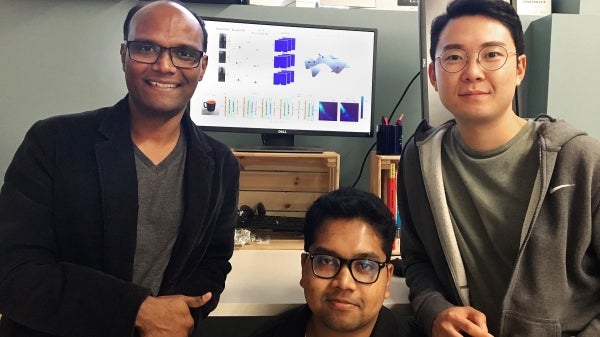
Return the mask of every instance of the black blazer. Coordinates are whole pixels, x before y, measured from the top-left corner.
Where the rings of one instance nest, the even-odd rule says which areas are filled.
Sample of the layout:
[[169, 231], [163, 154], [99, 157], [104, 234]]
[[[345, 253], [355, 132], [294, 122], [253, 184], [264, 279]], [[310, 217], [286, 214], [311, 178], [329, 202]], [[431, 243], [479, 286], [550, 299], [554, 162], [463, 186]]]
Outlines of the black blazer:
[[[0, 336], [132, 336], [139, 304], [149, 295], [149, 290], [131, 283], [137, 230], [137, 178], [131, 138], [129, 105], [126, 97], [112, 107], [76, 114], [52, 117], [36, 123], [27, 133], [6, 173], [5, 182], [0, 193], [0, 312], [3, 316], [0, 325]], [[193, 312], [197, 322], [216, 307], [231, 265], [228, 261], [233, 251], [233, 236], [239, 186], [239, 164], [229, 148], [208, 136], [195, 126], [186, 112], [181, 123], [187, 139], [187, 157], [185, 169], [185, 204], [183, 220], [160, 290], [160, 295], [175, 294], [198, 295], [210, 290], [214, 296], [206, 306]]]

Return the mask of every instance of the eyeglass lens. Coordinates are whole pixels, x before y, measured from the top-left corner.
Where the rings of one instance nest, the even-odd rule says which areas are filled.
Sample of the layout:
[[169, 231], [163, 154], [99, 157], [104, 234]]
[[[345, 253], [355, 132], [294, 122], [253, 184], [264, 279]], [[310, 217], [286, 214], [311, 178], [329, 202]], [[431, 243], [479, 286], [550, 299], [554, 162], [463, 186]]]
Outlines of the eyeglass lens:
[[[488, 46], [480, 50], [477, 54], [478, 63], [486, 70], [492, 71], [500, 69], [506, 62], [509, 54], [505, 48], [497, 45]], [[448, 72], [453, 73], [460, 71], [467, 65], [468, 59], [467, 53], [461, 49], [450, 49], [443, 52], [439, 57], [442, 68]]]
[[189, 47], [182, 46], [166, 48], [149, 42], [139, 41], [128, 41], [127, 46], [129, 51], [129, 55], [132, 60], [142, 63], [153, 64], [157, 61], [163, 50], [168, 50], [170, 58], [174, 66], [182, 68], [194, 68], [198, 66], [203, 55], [203, 52]]
[[366, 259], [353, 259], [349, 260], [327, 255], [308, 255], [312, 260], [312, 269], [315, 276], [328, 279], [333, 278], [338, 274], [343, 264], [349, 266], [351, 274], [356, 281], [362, 283], [373, 283], [377, 281], [380, 271], [384, 264], [379, 262]]

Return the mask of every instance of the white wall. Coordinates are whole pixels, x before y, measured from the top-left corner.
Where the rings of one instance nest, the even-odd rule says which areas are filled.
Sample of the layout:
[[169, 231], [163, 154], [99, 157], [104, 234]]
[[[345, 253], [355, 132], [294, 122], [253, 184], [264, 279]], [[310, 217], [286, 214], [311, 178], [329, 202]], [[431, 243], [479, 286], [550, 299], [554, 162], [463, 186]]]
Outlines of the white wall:
[[600, 110], [598, 106], [598, 95], [600, 91], [600, 64], [597, 59], [600, 54], [600, 15], [553, 14], [532, 22], [526, 35], [529, 42], [527, 53], [529, 61], [529, 69], [527, 84], [529, 88], [526, 105], [527, 116], [533, 117], [541, 113], [547, 113], [556, 118], [564, 119], [577, 127], [587, 131], [594, 136], [600, 138]]

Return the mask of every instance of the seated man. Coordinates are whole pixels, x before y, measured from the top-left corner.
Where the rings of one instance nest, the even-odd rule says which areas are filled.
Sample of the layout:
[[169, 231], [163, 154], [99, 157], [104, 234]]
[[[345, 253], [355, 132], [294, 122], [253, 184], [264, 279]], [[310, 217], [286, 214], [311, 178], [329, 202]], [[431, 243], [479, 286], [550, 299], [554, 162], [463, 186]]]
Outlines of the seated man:
[[252, 336], [257, 337], [275, 336], [302, 337], [346, 336], [350, 337], [387, 336], [400, 336], [399, 325], [391, 311], [383, 306], [383, 302], [390, 294], [389, 287], [393, 272], [393, 265], [389, 262], [395, 230], [395, 221], [385, 204], [373, 194], [350, 188], [343, 188], [323, 195], [315, 201], [306, 214], [304, 231], [305, 239], [301, 262], [302, 276], [299, 284], [303, 287], [307, 304], [281, 314], [257, 330]]

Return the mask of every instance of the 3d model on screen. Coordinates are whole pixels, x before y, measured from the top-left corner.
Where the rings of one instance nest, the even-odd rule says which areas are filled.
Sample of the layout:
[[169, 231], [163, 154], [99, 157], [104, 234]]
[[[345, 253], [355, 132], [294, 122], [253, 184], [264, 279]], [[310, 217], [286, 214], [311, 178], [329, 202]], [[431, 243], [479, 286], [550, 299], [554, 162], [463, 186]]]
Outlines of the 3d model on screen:
[[321, 68], [321, 64], [325, 64], [331, 68], [332, 72], [336, 73], [340, 73], [344, 69], [349, 67], [346, 61], [343, 60], [332, 55], [323, 55], [319, 54], [319, 56], [315, 59], [310, 58], [305, 60], [305, 65], [306, 69], [311, 69], [312, 76], [314, 77], [320, 72]]

